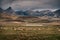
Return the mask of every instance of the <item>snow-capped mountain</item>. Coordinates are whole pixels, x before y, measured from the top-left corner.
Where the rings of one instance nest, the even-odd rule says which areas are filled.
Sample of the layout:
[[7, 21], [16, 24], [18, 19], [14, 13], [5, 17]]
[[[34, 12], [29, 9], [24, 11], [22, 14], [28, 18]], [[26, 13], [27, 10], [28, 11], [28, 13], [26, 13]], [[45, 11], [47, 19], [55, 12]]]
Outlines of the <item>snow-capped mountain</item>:
[[56, 17], [60, 17], [60, 9], [59, 9], [54, 12], [56, 16]]
[[15, 11], [11, 8], [13, 7], [11, 7], [7, 8], [6, 10], [3, 10], [1, 7], [0, 9], [0, 13], [3, 12], [2, 15], [9, 16], [9, 17], [12, 16], [28, 16], [37, 17], [35, 16], [40, 17], [49, 17], [54, 18], [52, 17], [60, 18], [60, 9], [40, 9], [36, 10], [38, 9], [32, 10], [21, 10]]
[[32, 16], [37, 16], [44, 17], [42, 16], [49, 17], [59, 17], [60, 15], [60, 10], [56, 9], [55, 10], [49, 9], [50, 10], [45, 9], [43, 10], [30, 10], [22, 11], [24, 10], [18, 11], [16, 11], [16, 14], [21, 15]]

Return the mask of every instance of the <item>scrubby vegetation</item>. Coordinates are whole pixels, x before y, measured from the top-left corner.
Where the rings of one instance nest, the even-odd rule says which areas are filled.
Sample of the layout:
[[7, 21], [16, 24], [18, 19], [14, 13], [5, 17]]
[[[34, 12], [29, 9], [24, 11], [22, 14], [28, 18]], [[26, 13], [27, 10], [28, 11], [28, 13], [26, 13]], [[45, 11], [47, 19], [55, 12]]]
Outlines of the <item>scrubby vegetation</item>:
[[40, 35], [37, 35], [31, 36], [19, 35], [0, 35], [0, 40], [60, 40], [60, 36], [58, 35], [45, 35], [47, 34], [43, 35], [44, 34]]
[[59, 32], [60, 26], [58, 25], [54, 25], [56, 26], [52, 25], [54, 26], [21, 26], [13, 25], [15, 26], [11, 25], [13, 26], [5, 25], [0, 25], [0, 40], [60, 40], [60, 30]]

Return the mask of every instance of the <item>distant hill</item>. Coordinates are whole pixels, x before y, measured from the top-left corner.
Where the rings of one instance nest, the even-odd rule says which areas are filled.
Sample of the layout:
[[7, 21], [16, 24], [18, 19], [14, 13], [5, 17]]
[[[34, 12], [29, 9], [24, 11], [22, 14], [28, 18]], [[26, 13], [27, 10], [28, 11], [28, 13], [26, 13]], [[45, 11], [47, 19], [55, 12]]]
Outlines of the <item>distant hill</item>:
[[16, 16], [17, 18], [15, 11], [11, 8], [13, 7], [10, 7], [8, 8], [1, 13], [1, 17], [4, 19], [15, 19]]
[[10, 7], [5, 10], [4, 11], [8, 13], [13, 13], [15, 11], [11, 8], [13, 7]]

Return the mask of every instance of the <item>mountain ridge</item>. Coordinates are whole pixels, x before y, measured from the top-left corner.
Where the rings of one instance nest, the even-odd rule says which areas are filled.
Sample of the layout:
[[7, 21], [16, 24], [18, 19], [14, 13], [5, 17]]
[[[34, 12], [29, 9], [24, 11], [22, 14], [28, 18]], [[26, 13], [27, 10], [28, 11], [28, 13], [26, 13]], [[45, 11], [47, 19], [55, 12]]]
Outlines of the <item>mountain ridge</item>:
[[60, 18], [60, 9], [58, 9], [52, 12], [52, 11], [47, 9], [47, 10], [38, 11], [37, 9], [36, 11], [30, 10], [25, 10], [27, 11], [20, 10], [16, 11], [11, 8], [13, 7], [11, 7], [7, 8], [6, 10], [4, 10], [1, 8], [0, 7], [0, 12], [4, 12], [0, 14], [4, 15], [4, 14], [8, 16], [10, 15], [11, 17], [11, 15], [14, 16], [28, 16], [26, 17], [31, 16], [34, 17], [32, 16], [43, 17], [53, 17]]

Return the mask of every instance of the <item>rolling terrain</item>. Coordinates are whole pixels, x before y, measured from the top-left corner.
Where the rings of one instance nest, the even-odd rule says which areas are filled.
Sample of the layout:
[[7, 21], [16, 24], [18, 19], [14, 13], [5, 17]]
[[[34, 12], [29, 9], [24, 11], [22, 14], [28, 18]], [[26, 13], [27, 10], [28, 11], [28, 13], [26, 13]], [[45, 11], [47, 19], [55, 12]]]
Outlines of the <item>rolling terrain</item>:
[[24, 11], [23, 10], [15, 11], [10, 7], [8, 9], [4, 10], [1, 8], [0, 9], [0, 40], [60, 40], [60, 9], [57, 10], [52, 12], [51, 10], [47, 10], [37, 11], [28, 10]]

